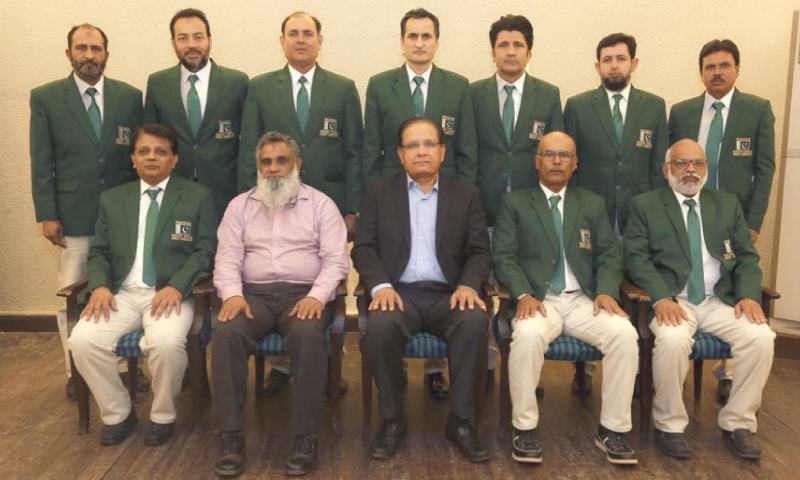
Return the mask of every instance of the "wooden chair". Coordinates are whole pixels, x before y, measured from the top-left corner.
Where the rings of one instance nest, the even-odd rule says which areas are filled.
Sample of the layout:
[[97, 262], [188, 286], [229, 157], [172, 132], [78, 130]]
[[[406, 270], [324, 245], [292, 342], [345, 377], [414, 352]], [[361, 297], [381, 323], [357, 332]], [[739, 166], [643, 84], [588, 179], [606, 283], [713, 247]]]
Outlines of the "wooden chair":
[[[362, 427], [365, 432], [369, 431], [371, 419], [372, 403], [373, 372], [367, 359], [366, 352], [367, 321], [368, 309], [371, 298], [363, 283], [359, 283], [354, 292], [357, 301], [358, 317], [358, 328], [360, 332], [360, 339], [359, 346], [361, 353], [362, 397]], [[441, 359], [447, 359], [447, 345], [445, 341], [428, 332], [419, 332], [410, 339], [405, 348], [404, 358], [415, 358], [426, 359], [430, 358]], [[486, 380], [486, 368], [483, 367], [474, 387], [474, 397], [476, 426], [480, 425]], [[488, 350], [487, 355], [480, 360], [484, 367], [488, 361]], [[483, 294], [482, 298], [490, 309], [489, 298]]]
[[[653, 394], [652, 379], [652, 354], [655, 337], [649, 327], [651, 317], [650, 306], [651, 298], [647, 292], [639, 287], [629, 282], [624, 282], [623, 288], [634, 293], [638, 298], [635, 316], [635, 322], [640, 338], [640, 400], [642, 404], [642, 410], [640, 420], [640, 433], [645, 439], [649, 433], [652, 414], [652, 400]], [[694, 401], [699, 401], [701, 397], [703, 365], [704, 360], [715, 359], [719, 360], [732, 358], [729, 345], [717, 337], [706, 332], [698, 331], [694, 336], [695, 341], [689, 358], [694, 361]], [[768, 320], [772, 314], [775, 299], [780, 298], [780, 294], [766, 287], [762, 287], [761, 305]]]
[[[511, 403], [509, 385], [508, 362], [510, 352], [511, 334], [511, 326], [509, 320], [508, 307], [510, 299], [508, 288], [499, 283], [494, 293], [500, 301], [498, 311], [492, 322], [493, 333], [502, 357], [502, 367], [500, 379], [500, 412], [498, 426], [498, 438], [504, 439], [509, 437], [511, 425]], [[602, 360], [603, 356], [601, 352], [593, 346], [574, 337], [561, 333], [549, 346], [544, 359], [575, 362], [579, 394], [586, 392], [588, 387], [585, 383], [585, 362]], [[632, 320], [637, 298], [634, 291], [630, 289], [621, 289], [622, 307]]]
[[[193, 323], [187, 336], [187, 352], [189, 363], [189, 379], [192, 392], [192, 417], [198, 417], [202, 406], [210, 396], [205, 365], [205, 348], [208, 342], [207, 331], [210, 324], [210, 311], [214, 296], [213, 282], [210, 278], [194, 286], [192, 293], [194, 304], [194, 314]], [[123, 336], [118, 342], [115, 352], [118, 357], [127, 359], [129, 376], [127, 386], [132, 401], [136, 398], [136, 372], [138, 368], [138, 359], [144, 355], [139, 348], [139, 341], [144, 334], [144, 330], [140, 329]], [[76, 388], [78, 411], [78, 426], [80, 434], [89, 433], [89, 388], [77, 369], [70, 353], [71, 368]], [[77, 299], [86, 288], [88, 282], [82, 281], [58, 291], [57, 295], [66, 299], [68, 324], [71, 328], [79, 320], [81, 308]]]

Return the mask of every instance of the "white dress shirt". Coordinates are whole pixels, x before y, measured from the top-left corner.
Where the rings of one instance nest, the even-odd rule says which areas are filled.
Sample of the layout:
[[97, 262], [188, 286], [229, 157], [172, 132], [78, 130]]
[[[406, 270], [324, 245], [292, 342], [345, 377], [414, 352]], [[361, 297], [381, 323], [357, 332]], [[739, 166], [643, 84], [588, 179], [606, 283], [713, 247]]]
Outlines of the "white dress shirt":
[[[581, 290], [580, 285], [571, 268], [565, 256], [564, 255], [565, 275], [565, 287], [562, 293], [575, 291], [576, 290]], [[545, 195], [548, 209], [549, 209], [549, 200], [552, 195], [558, 194], [561, 198], [557, 205], [562, 219], [562, 226], [563, 228], [564, 216], [564, 207], [566, 186], [558, 192], [554, 192], [549, 189], [540, 183], [540, 186]]]
[[620, 101], [619, 106], [623, 121], [623, 124], [626, 118], [627, 111], [627, 107], [631, 86], [630, 82], [623, 90], [619, 91], [612, 91], [605, 89], [607, 94], [610, 108], [613, 117], [614, 103], [615, 105], [614, 95], [619, 94], [623, 95]]
[[188, 77], [193, 74], [199, 78], [195, 83], [195, 89], [198, 95], [202, 114], [204, 115], [207, 101], [210, 78], [211, 61], [208, 61], [204, 67], [197, 72], [191, 72], [184, 66], [180, 64], [181, 97], [184, 108], [188, 115], [188, 94], [191, 88], [191, 83]]
[[730, 89], [732, 90], [720, 99], [716, 99], [707, 92], [704, 94], [704, 101], [699, 130], [698, 135], [698, 142], [705, 150], [711, 123], [716, 113], [713, 104], [718, 101], [722, 102], [724, 106], [721, 111], [722, 123], [724, 133], [730, 108], [733, 93], [735, 89]]
[[501, 121], [503, 114], [503, 108], [507, 98], [507, 94], [504, 87], [509, 84], [515, 86], [512, 95], [514, 106], [514, 120], [513, 124], [515, 128], [519, 114], [525, 80], [525, 73], [512, 83], [510, 83], [503, 79], [496, 73], [496, 80], [499, 104], [499, 110]]
[[101, 120], [103, 119], [104, 111], [104, 76], [101, 75], [101, 77], [95, 85], [91, 85], [81, 79], [76, 74], [72, 74], [84, 105], [87, 110], [91, 104], [91, 96], [86, 93], [87, 88], [93, 87], [96, 89], [96, 93], [94, 97], [100, 112]]
[[[701, 210], [701, 206], [702, 202], [700, 198], [702, 192], [694, 197], [687, 197], [673, 190], [677, 200], [681, 208], [684, 224], [688, 229], [687, 220], [689, 207], [682, 202], [689, 198], [694, 198], [698, 204], [694, 207], [700, 223], [703, 268], [704, 286], [706, 296], [714, 296], [714, 288], [720, 277], [720, 261], [713, 257], [709, 252], [707, 248], [703, 231], [703, 226]], [[688, 298], [688, 283], [680, 293], [678, 297]]]
[[170, 176], [153, 187], [140, 179], [140, 190], [139, 209], [135, 258], [130, 271], [121, 285], [122, 288], [135, 288], [150, 289], [154, 288], [144, 283], [143, 278], [143, 256], [145, 231], [147, 212], [152, 201], [149, 194], [145, 193], [148, 189], [155, 188], [161, 188], [155, 200], [158, 204], [160, 208]]
[[406, 69], [408, 76], [408, 80], [412, 97], [417, 85], [414, 79], [417, 76], [421, 76], [424, 80], [420, 87], [423, 98], [423, 108], [427, 107], [427, 96], [430, 79], [432, 68], [432, 63], [426, 71], [421, 74], [415, 73], [406, 63]]
[[302, 75], [306, 78], [305, 87], [308, 95], [309, 107], [310, 109], [313, 80], [316, 68], [316, 63], [309, 71], [303, 74], [296, 70], [291, 65], [287, 65], [292, 82], [293, 102], [296, 111], [297, 109], [297, 96], [300, 90], [301, 85], [299, 80]]

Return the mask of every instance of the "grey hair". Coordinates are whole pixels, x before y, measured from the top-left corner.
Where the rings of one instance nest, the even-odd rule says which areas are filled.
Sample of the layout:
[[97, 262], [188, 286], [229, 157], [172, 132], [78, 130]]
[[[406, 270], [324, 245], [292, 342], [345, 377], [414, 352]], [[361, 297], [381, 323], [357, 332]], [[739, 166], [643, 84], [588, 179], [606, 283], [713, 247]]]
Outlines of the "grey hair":
[[667, 164], [671, 162], [671, 153], [672, 147], [670, 146], [666, 151], [665, 155], [665, 159], [664, 163]]
[[275, 131], [269, 131], [262, 135], [259, 140], [255, 152], [256, 162], [258, 162], [259, 152], [263, 146], [275, 143], [286, 143], [290, 149], [293, 162], [302, 157], [301, 154], [299, 145], [293, 137], [283, 133]]

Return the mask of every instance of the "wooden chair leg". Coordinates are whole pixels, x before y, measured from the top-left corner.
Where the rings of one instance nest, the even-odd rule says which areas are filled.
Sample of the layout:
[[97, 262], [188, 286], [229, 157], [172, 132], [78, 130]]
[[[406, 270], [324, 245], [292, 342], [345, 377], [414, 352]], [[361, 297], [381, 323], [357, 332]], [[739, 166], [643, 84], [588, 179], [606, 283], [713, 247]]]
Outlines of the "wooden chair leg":
[[135, 401], [136, 395], [136, 382], [138, 375], [138, 358], [132, 357], [127, 359], [128, 376], [127, 377], [127, 385], [130, 397], [132, 402]]
[[652, 419], [652, 399], [653, 395], [652, 364], [652, 359], [653, 339], [642, 340], [642, 349], [640, 359], [640, 370], [639, 374], [640, 384], [640, 436], [645, 439], [649, 436], [650, 427]]
[[701, 399], [702, 389], [703, 362], [704, 360], [694, 360], [694, 397], [695, 401], [699, 401]]
[[[487, 379], [488, 347], [485, 351], [485, 355], [482, 355], [480, 372], [475, 382], [474, 391], [474, 402], [475, 428], [480, 431], [482, 429], [483, 421], [483, 411], [486, 387]], [[453, 378], [451, 373], [448, 378]], [[448, 361], [448, 366], [452, 363]]]
[[192, 416], [196, 419], [200, 418], [200, 413], [204, 404], [208, 398], [205, 357], [205, 353], [201, 348], [199, 335], [191, 334], [187, 341], [187, 346], [189, 362], [189, 374], [192, 403]]
[[71, 352], [70, 357], [71, 373], [76, 390], [76, 398], [78, 409], [78, 430], [79, 434], [86, 434], [89, 430], [89, 418], [90, 414], [89, 407], [89, 390], [85, 381], [76, 367]]
[[586, 361], [574, 361], [575, 369], [575, 374], [577, 381], [578, 390], [577, 392], [580, 397], [584, 397], [589, 394], [589, 390], [588, 385], [586, 379]]
[[500, 349], [502, 365], [500, 371], [500, 409], [498, 429], [497, 435], [499, 439], [506, 439], [510, 438], [511, 426], [511, 403], [509, 385], [509, 380], [508, 365], [510, 349], [510, 339], [505, 338], [501, 340]]
[[257, 397], [263, 396], [264, 388], [265, 362], [265, 357], [262, 355], [255, 355], [254, 364], [255, 364], [254, 373], [254, 387], [255, 393]]
[[362, 335], [360, 340], [361, 362], [362, 402], [362, 430], [369, 433], [371, 418], [372, 390], [373, 376], [366, 357], [366, 336]]
[[342, 434], [340, 426], [339, 411], [339, 402], [341, 390], [342, 368], [342, 338], [343, 334], [339, 332], [331, 332], [330, 341], [330, 351], [328, 357], [328, 384], [327, 391], [330, 407], [333, 433], [336, 438], [341, 438]]

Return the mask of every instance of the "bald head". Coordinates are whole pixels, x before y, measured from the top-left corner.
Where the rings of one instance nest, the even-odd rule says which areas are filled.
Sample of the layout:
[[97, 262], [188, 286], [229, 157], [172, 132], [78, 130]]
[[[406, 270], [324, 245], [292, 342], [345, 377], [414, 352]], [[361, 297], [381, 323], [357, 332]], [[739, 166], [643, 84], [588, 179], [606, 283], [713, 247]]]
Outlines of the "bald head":
[[541, 184], [554, 192], [558, 192], [566, 186], [577, 167], [576, 145], [573, 139], [564, 132], [552, 132], [543, 136], [539, 143], [535, 160], [535, 164]]
[[563, 132], [558, 131], [554, 131], [543, 136], [538, 145], [537, 150], [537, 155], [541, 154], [544, 150], [548, 148], [552, 149], [552, 145], [562, 145], [560, 146], [568, 145], [571, 152], [575, 155], [576, 146], [574, 141], [571, 136]]
[[685, 196], [692, 197], [700, 191], [706, 182], [708, 174], [706, 158], [704, 149], [695, 141], [691, 139], [683, 139], [676, 142], [667, 150], [662, 171], [672, 189]]

